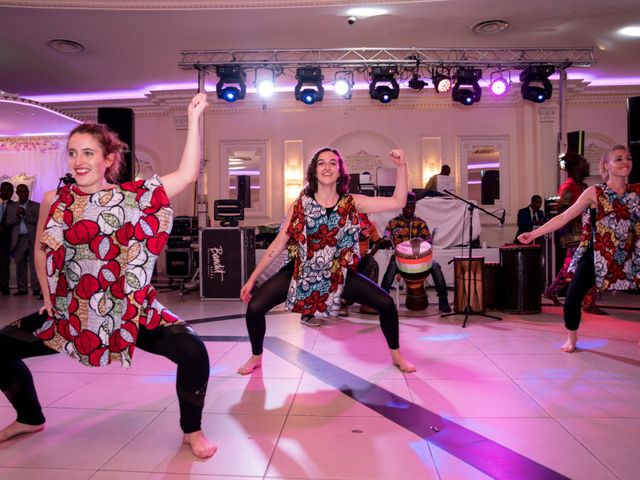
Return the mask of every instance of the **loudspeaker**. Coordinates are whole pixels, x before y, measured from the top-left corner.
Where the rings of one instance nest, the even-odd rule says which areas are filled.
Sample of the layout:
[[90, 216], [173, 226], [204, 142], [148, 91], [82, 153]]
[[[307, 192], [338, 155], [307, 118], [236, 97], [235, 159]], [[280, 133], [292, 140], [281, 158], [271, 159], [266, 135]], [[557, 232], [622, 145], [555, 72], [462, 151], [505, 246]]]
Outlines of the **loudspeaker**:
[[640, 96], [627, 98], [628, 126], [628, 144], [633, 162], [633, 166], [628, 179], [629, 183], [636, 183], [640, 182]]
[[251, 208], [251, 185], [250, 176], [246, 175], [237, 176], [237, 199], [243, 204], [244, 208]]
[[482, 176], [481, 181], [481, 203], [484, 205], [491, 205], [495, 204], [495, 200], [500, 198], [499, 174], [499, 170], [486, 170]]
[[190, 248], [173, 248], [167, 249], [166, 256], [166, 266], [167, 276], [171, 278], [187, 278], [191, 277], [193, 269], [193, 255]]
[[134, 111], [129, 108], [121, 108], [106, 107], [102, 108], [98, 108], [98, 123], [106, 125], [117, 134], [120, 139], [128, 145], [128, 151], [124, 153], [124, 166], [120, 176], [119, 183], [130, 181], [135, 177], [133, 165], [135, 136], [134, 117]]
[[567, 153], [575, 153], [584, 156], [584, 149], [585, 131], [574, 131], [567, 133]]

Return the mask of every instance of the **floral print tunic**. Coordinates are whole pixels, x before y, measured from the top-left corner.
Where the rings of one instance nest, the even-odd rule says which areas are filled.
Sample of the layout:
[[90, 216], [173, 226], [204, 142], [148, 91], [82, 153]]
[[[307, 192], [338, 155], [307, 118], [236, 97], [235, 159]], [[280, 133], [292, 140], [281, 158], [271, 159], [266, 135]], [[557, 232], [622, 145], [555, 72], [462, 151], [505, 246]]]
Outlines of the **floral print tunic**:
[[287, 231], [290, 238], [288, 244], [290, 260], [294, 260], [294, 270], [284, 309], [307, 315], [324, 317], [337, 315], [348, 268], [355, 268], [358, 262], [358, 242], [360, 230], [359, 221], [352, 195], [343, 195], [333, 209], [326, 209], [310, 197], [303, 193], [295, 202], [291, 221]]
[[574, 273], [578, 263], [588, 249], [591, 242], [593, 247], [597, 291], [612, 290], [623, 290], [640, 288], [640, 184], [629, 184], [623, 194], [619, 195], [604, 184], [595, 185], [597, 204], [595, 211], [595, 231], [591, 223], [589, 209], [585, 210], [582, 219], [582, 229], [581, 240], [569, 267], [569, 272]]
[[181, 321], [156, 300], [156, 291], [149, 284], [158, 255], [166, 243], [172, 226], [173, 213], [167, 196], [158, 176], [149, 179], [130, 182], [91, 194], [84, 193], [76, 185], [67, 185], [61, 188], [52, 205], [41, 241], [46, 246], [46, 268], [51, 299], [55, 312], [35, 334], [49, 347], [66, 354], [88, 366], [103, 366], [119, 360], [125, 368], [130, 366], [140, 324], [149, 329]]

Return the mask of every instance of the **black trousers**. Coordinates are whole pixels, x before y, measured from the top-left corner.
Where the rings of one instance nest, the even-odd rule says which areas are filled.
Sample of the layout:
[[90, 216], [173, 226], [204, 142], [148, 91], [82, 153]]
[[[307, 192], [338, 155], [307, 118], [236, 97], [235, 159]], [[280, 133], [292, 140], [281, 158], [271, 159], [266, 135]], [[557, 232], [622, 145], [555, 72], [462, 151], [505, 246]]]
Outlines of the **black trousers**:
[[[177, 364], [176, 387], [180, 411], [180, 425], [185, 434], [201, 430], [201, 420], [209, 374], [209, 360], [207, 351], [202, 341], [190, 326], [182, 323], [148, 330], [141, 325], [135, 347], [148, 352], [164, 356]], [[16, 410], [18, 422], [38, 426], [46, 421], [38, 400], [31, 372], [21, 359], [58, 353], [32, 335], [42, 324], [47, 316], [34, 313], [7, 327], [0, 329], [0, 388]]]
[[[399, 332], [398, 313], [392, 297], [376, 284], [358, 272], [348, 269], [342, 296], [344, 300], [369, 306], [379, 312], [379, 317], [381, 328], [390, 349], [399, 349]], [[253, 354], [260, 355], [263, 351], [263, 343], [266, 331], [266, 325], [265, 316], [268, 311], [286, 300], [288, 289], [293, 273], [293, 261], [289, 263], [271, 277], [258, 289], [254, 292], [247, 307], [246, 316], [246, 322]]]
[[595, 286], [595, 272], [593, 255], [593, 251], [588, 249], [578, 263], [572, 279], [568, 287], [563, 310], [565, 326], [569, 330], [573, 331], [578, 330], [581, 319], [581, 306], [584, 298], [591, 288]]

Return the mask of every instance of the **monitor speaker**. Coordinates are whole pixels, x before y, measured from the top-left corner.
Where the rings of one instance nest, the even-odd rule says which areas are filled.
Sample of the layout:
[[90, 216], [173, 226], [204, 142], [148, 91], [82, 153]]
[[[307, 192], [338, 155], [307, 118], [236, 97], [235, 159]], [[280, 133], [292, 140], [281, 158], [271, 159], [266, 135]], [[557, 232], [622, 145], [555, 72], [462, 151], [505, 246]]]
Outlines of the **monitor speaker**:
[[104, 108], [98, 108], [98, 123], [108, 126], [111, 130], [115, 132], [122, 141], [127, 144], [128, 150], [124, 155], [124, 166], [120, 176], [119, 183], [130, 181], [135, 177], [133, 165], [135, 137], [134, 116], [134, 111], [129, 108], [122, 108], [106, 107]]
[[636, 183], [640, 182], [640, 100], [640, 96], [630, 97], [627, 100], [628, 126], [628, 144], [633, 162], [633, 166], [628, 179], [629, 183]]
[[574, 131], [572, 132], [568, 132], [567, 137], [567, 153], [574, 153], [579, 155], [584, 156], [584, 149], [585, 131]]
[[243, 204], [244, 208], [251, 208], [251, 185], [250, 176], [246, 175], [241, 175], [237, 177], [237, 199]]

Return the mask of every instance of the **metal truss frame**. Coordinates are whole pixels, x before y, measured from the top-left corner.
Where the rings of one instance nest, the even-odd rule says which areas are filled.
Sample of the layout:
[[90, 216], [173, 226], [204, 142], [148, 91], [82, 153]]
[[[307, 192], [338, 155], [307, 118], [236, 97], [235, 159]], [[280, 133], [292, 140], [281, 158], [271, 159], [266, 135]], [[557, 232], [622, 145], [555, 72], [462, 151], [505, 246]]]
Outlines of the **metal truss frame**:
[[571, 67], [587, 68], [596, 63], [593, 50], [589, 48], [492, 48], [479, 49], [458, 48], [359, 48], [355, 49], [261, 49], [239, 50], [182, 50], [179, 66], [185, 70], [209, 70], [217, 66], [234, 64], [249, 68], [264, 68], [276, 70], [301, 66], [313, 66], [325, 68], [350, 68], [355, 69], [383, 65], [393, 65], [406, 70], [422, 67], [436, 67], [455, 68], [463, 66], [480, 68], [513, 69], [522, 69], [528, 66], [541, 64], [552, 65], [560, 69]]

